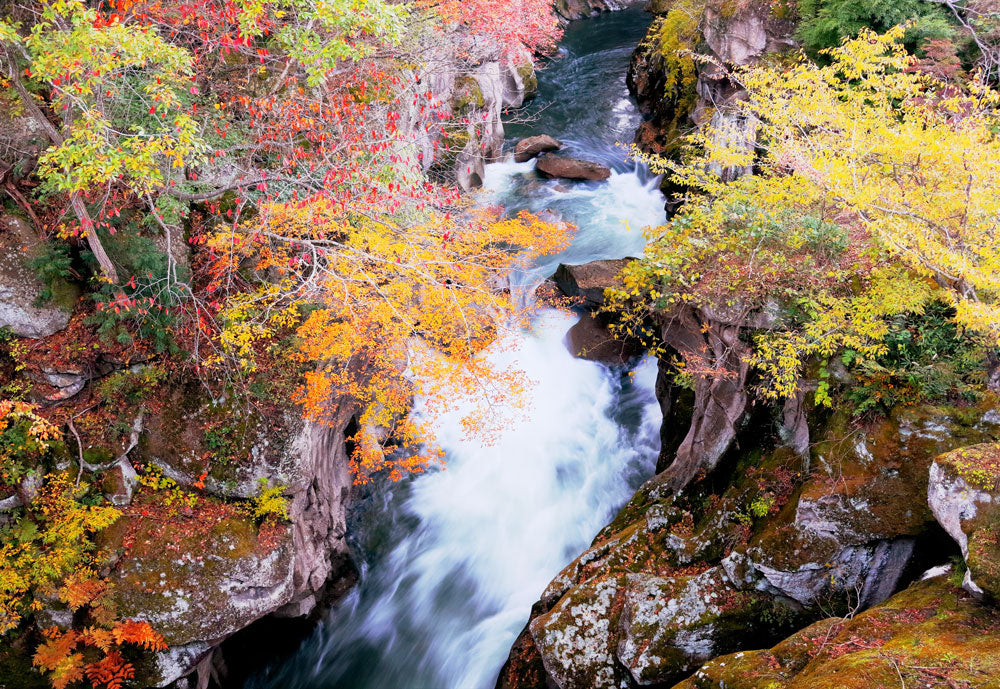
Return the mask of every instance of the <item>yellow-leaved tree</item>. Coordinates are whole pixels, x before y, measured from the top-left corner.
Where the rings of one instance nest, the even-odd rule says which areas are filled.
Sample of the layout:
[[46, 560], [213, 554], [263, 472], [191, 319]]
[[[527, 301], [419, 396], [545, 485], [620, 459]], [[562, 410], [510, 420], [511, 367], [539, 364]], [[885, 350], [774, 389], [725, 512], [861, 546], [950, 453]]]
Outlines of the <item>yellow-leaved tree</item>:
[[[414, 393], [423, 397], [426, 420], [464, 399], [477, 398], [464, 422], [470, 432], [486, 440], [496, 428], [498, 403], [517, 405], [526, 382], [517, 370], [498, 369], [482, 354], [486, 346], [500, 339], [502, 331], [523, 327], [530, 312], [506, 286], [506, 276], [541, 256], [564, 248], [570, 228], [526, 213], [506, 218], [496, 211], [456, 208], [457, 214], [428, 209], [379, 218], [343, 209], [322, 196], [303, 201], [271, 204], [254, 221], [218, 230], [209, 241], [213, 289], [225, 294], [222, 340], [224, 359], [235, 360], [241, 368], [253, 368], [259, 347], [283, 331], [294, 331], [305, 380], [298, 396], [311, 419], [335, 419], [348, 407], [360, 409], [352, 467], [359, 482], [384, 469], [394, 478], [419, 470], [437, 459], [440, 451], [427, 445], [426, 425], [409, 414]], [[271, 275], [265, 282], [253, 277], [262, 273]]]
[[[680, 213], [665, 227], [651, 229], [646, 256], [626, 269], [624, 288], [613, 294], [615, 306], [631, 314], [620, 327], [630, 334], [653, 335], [643, 320], [650, 310], [663, 313], [680, 303], [726, 312], [730, 321], [759, 326], [748, 359], [765, 375], [764, 394], [778, 398], [796, 393], [804, 359], [846, 349], [869, 359], [886, 353], [887, 318], [917, 312], [936, 299], [950, 304], [958, 331], [994, 353], [1000, 345], [1000, 164], [996, 92], [974, 81], [962, 89], [920, 72], [902, 46], [904, 27], [879, 35], [869, 31], [826, 52], [830, 63], [822, 67], [803, 57], [791, 63], [736, 67], [731, 76], [748, 94], [717, 127], [708, 126], [692, 137], [690, 151], [681, 163], [647, 156], [653, 168], [693, 191]], [[725, 128], [750, 119], [756, 123], [756, 143], [749, 147]], [[759, 173], [727, 184], [714, 171], [753, 166]]]

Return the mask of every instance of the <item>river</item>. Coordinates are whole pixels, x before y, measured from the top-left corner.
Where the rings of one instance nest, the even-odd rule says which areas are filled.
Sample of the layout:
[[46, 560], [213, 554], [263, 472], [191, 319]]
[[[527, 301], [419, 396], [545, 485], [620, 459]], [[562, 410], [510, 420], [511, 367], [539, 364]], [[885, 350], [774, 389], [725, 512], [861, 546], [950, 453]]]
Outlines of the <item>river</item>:
[[[514, 346], [493, 356], [514, 361], [534, 383], [526, 417], [509, 427], [496, 444], [486, 447], [463, 439], [458, 413], [442, 420], [435, 432], [446, 453], [447, 468], [375, 488], [354, 511], [350, 527], [361, 573], [359, 585], [332, 610], [292, 656], [250, 678], [245, 689], [490, 689], [534, 602], [552, 577], [583, 550], [655, 466], [660, 418], [653, 392], [656, 365], [647, 359], [630, 371], [572, 358], [562, 341], [575, 318], [546, 310]], [[630, 141], [640, 118], [624, 84], [628, 59], [651, 19], [639, 9], [634, 9], [572, 23], [564, 34], [561, 53], [539, 73], [539, 95], [517, 117], [531, 120], [507, 127], [510, 139], [545, 132], [567, 143], [568, 153], [610, 164], [614, 171], [608, 182], [576, 184], [538, 179], [533, 164], [498, 163], [487, 168], [483, 202], [499, 203], [508, 209], [552, 210], [579, 227], [572, 246], [517, 280], [527, 286], [552, 273], [559, 262], [575, 263], [634, 255], [643, 248], [642, 227], [664, 221], [663, 201], [655, 179], [629, 161], [617, 143]]]

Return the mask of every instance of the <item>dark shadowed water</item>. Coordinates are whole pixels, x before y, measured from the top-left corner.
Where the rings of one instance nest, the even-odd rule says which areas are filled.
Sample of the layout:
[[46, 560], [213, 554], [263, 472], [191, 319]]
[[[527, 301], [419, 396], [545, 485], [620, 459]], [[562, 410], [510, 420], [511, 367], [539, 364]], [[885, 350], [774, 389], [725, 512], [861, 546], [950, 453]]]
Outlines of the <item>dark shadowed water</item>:
[[[499, 362], [515, 362], [534, 383], [526, 418], [510, 427], [496, 444], [486, 447], [464, 440], [458, 413], [443, 420], [435, 431], [447, 454], [447, 469], [376, 488], [355, 512], [351, 525], [362, 573], [360, 582], [291, 658], [252, 678], [246, 689], [490, 689], [534, 602], [550, 579], [582, 550], [654, 468], [660, 415], [653, 393], [655, 364], [645, 360], [632, 373], [572, 358], [562, 342], [574, 319], [562, 313], [544, 312], [531, 333], [521, 334], [509, 349], [491, 355]], [[577, 262], [635, 254], [643, 247], [642, 226], [663, 222], [663, 200], [652, 177], [625, 160], [617, 141], [630, 142], [639, 118], [623, 81], [630, 54], [651, 19], [637, 9], [573, 23], [566, 32], [563, 56], [550, 62], [540, 77], [540, 96], [525, 109], [535, 121], [508, 128], [511, 138], [546, 132], [566, 142], [572, 153], [609, 163], [615, 171], [609, 182], [577, 184], [538, 180], [533, 163], [499, 163], [488, 168], [483, 202], [498, 202], [510, 209], [552, 210], [580, 226], [572, 247], [522, 278], [527, 283], [551, 273], [558, 262]]]

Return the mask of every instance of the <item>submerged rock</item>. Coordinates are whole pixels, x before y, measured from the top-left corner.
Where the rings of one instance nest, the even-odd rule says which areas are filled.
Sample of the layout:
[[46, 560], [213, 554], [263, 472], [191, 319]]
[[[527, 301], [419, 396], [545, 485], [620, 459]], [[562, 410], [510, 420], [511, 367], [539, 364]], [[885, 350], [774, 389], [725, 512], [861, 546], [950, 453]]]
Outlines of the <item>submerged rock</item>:
[[548, 135], [539, 135], [526, 138], [518, 142], [515, 147], [514, 154], [514, 158], [515, 162], [522, 163], [532, 159], [543, 153], [558, 150], [563, 147], [559, 141]]
[[607, 180], [610, 176], [610, 168], [599, 163], [565, 156], [546, 154], [538, 159], [536, 170], [544, 177], [584, 181], [600, 181]]

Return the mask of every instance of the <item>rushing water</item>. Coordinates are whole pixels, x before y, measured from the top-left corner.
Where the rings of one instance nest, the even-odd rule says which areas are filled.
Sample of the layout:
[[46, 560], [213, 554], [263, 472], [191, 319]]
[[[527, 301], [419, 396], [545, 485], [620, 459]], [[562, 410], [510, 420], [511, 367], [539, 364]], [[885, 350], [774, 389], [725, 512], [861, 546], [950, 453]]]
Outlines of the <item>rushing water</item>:
[[[655, 365], [645, 360], [632, 373], [572, 358], [563, 343], [574, 318], [549, 310], [540, 315], [534, 329], [494, 356], [500, 363], [515, 362], [534, 383], [528, 413], [489, 448], [463, 439], [458, 413], [438, 424], [438, 440], [447, 452], [447, 468], [379, 488], [359, 507], [351, 525], [363, 572], [359, 584], [290, 659], [251, 679], [247, 689], [490, 689], [513, 641], [525, 622], [531, 605], [552, 577], [590, 543], [593, 537], [652, 470], [656, 455], [659, 415], [653, 392]], [[575, 23], [567, 29], [561, 57], [554, 59], [540, 75], [540, 96], [525, 110], [534, 121], [510, 127], [513, 137], [548, 132], [568, 144], [569, 152], [610, 164], [615, 170], [609, 182], [580, 184], [538, 180], [533, 164], [496, 163], [487, 170], [486, 196], [510, 209], [551, 210], [579, 226], [572, 247], [521, 278], [527, 284], [551, 273], [558, 262], [579, 262], [634, 254], [642, 249], [641, 227], [663, 221], [663, 202], [654, 179], [624, 160], [624, 151], [613, 144], [630, 139], [639, 119], [623, 82], [628, 57], [650, 20], [640, 12], [633, 10]]]

